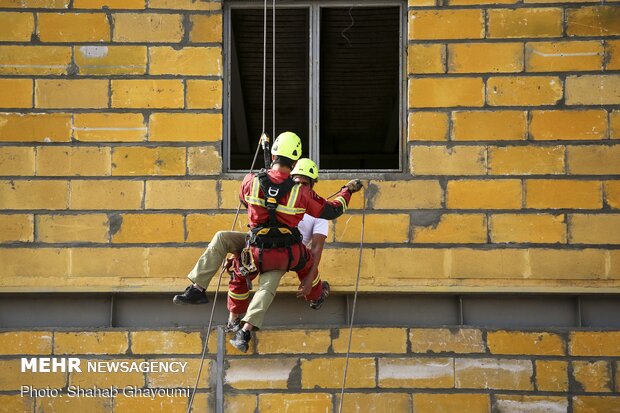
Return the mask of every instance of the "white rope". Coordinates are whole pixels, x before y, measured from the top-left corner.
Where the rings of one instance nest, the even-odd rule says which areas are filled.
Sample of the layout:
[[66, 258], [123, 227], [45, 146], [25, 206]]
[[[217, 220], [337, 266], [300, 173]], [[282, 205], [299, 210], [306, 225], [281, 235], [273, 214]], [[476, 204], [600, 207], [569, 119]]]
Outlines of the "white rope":
[[338, 413], [342, 413], [342, 409], [344, 397], [344, 391], [346, 383], [351, 345], [353, 324], [354, 324], [356, 306], [358, 294], [362, 260], [362, 256], [364, 237], [365, 216], [366, 200], [366, 193], [364, 188], [361, 230], [358, 265], [354, 296], [352, 307], [349, 329], [349, 333], [343, 378], [340, 401], [338, 411]]
[[276, 99], [276, 76], [276, 24], [276, 0], [273, 0], [272, 11], [272, 117], [273, 121], [272, 128], [272, 136], [275, 140], [276, 134], [275, 124], [276, 116], [276, 105], [275, 107]]

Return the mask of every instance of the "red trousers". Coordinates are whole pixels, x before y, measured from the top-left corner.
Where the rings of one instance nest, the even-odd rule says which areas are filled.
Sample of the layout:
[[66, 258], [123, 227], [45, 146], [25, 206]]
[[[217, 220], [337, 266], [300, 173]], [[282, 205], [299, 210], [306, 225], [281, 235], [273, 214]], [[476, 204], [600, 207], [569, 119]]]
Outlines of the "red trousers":
[[[242, 314], [246, 313], [250, 302], [248, 284], [246, 279], [239, 270], [240, 265], [238, 257], [231, 268], [233, 270], [229, 284], [229, 289], [227, 301], [227, 306], [229, 311], [236, 314]], [[252, 247], [252, 250], [255, 262], [259, 267], [260, 272], [265, 272], [275, 270], [287, 271], [290, 256], [287, 248], [267, 249], [263, 250], [262, 257], [259, 256], [258, 248]], [[309, 249], [305, 247], [301, 242], [292, 246], [292, 258], [290, 267], [294, 268], [305, 259], [305, 263], [301, 269], [297, 270], [298, 279], [301, 281], [308, 275], [313, 265], [313, 258]], [[312, 284], [312, 288], [309, 294], [305, 296], [306, 300], [316, 300], [320, 298], [322, 293], [322, 284], [318, 272]], [[260, 274], [257, 272], [249, 276], [252, 281]]]

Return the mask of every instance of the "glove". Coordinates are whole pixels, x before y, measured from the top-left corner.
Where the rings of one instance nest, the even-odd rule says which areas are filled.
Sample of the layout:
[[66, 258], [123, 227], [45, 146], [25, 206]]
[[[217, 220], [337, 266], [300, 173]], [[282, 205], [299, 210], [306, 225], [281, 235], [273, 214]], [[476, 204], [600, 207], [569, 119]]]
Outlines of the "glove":
[[359, 191], [363, 186], [362, 182], [358, 179], [354, 179], [354, 180], [349, 181], [345, 186], [352, 194]]

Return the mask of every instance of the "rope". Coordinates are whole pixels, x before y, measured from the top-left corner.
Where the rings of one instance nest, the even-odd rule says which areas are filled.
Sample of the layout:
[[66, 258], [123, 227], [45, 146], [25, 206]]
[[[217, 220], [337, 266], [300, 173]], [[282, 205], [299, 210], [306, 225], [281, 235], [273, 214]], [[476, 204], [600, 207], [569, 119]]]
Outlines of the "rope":
[[[225, 270], [224, 266], [227, 259], [224, 259], [222, 263], [222, 268], [219, 273], [218, 280], [213, 300], [208, 326], [206, 332], [206, 337], [201, 356], [199, 368], [193, 390], [191, 395], [186, 413], [190, 413], [191, 411], [195, 395], [198, 387], [199, 381], [202, 371], [207, 349], [214, 316], [214, 312], [220, 287], [221, 285], [222, 276]], [[259, 150], [261, 147], [261, 142], [260, 139], [256, 150], [250, 170], [250, 174], [253, 171]], [[237, 207], [237, 208], [231, 231], [234, 230], [237, 223], [238, 218], [241, 206], [241, 200]]]
[[262, 129], [261, 134], [265, 133], [265, 119], [266, 85], [266, 59], [267, 61], [266, 52], [267, 26], [267, 0], [264, 0], [264, 20], [263, 29], [264, 27], [263, 34], [263, 62], [262, 95]]
[[349, 328], [349, 333], [347, 350], [345, 360], [345, 365], [339, 406], [338, 413], [342, 413], [342, 409], [344, 397], [344, 391], [346, 383], [352, 337], [352, 332], [355, 316], [356, 305], [358, 294], [360, 275], [361, 272], [362, 256], [364, 237], [365, 216], [366, 200], [366, 193], [364, 188], [362, 214], [361, 233], [359, 251], [358, 267], [355, 288], [353, 303]]

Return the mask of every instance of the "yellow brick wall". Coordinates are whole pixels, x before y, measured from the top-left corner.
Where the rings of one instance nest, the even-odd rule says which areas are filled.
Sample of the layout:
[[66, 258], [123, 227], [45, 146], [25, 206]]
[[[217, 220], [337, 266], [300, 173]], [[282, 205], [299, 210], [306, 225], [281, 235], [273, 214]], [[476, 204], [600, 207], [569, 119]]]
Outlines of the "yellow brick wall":
[[[620, 8], [615, 3], [586, 5], [550, 0], [410, 0], [403, 11], [408, 21], [403, 47], [407, 83], [403, 173], [368, 178], [361, 291], [493, 291], [614, 292], [620, 285], [620, 45]], [[220, 1], [162, 0], [0, 0], [0, 291], [176, 291], [186, 284], [185, 276], [217, 229], [230, 229], [241, 176], [223, 172], [224, 17]], [[321, 271], [338, 292], [353, 290], [362, 218], [362, 196], [354, 196], [349, 213], [332, 223]], [[320, 182], [318, 192], [327, 196], [350, 177]], [[288, 274], [281, 290], [294, 291], [298, 283]]]
[[[342, 412], [373, 412], [476, 413], [513, 412], [614, 413], [620, 408], [620, 401], [617, 372], [620, 365], [620, 332], [588, 330], [534, 330], [524, 331], [469, 328], [379, 328], [362, 327], [354, 329]], [[0, 331], [0, 412], [18, 413], [87, 411], [95, 413], [148, 411], [157, 412], [182, 412], [187, 409], [189, 396], [181, 394], [163, 394], [152, 399], [121, 394], [125, 386], [147, 389], [193, 389], [200, 364], [200, 355], [206, 336], [202, 331], [131, 330], [109, 329], [94, 331]], [[266, 330], [257, 332], [246, 355], [222, 344], [228, 337], [219, 328], [209, 336], [209, 346], [192, 411], [210, 413], [223, 406], [223, 411], [245, 412], [338, 411], [348, 336], [348, 329]], [[21, 357], [77, 357], [83, 367], [89, 362], [150, 362], [155, 361], [187, 363], [185, 373], [148, 372], [108, 373], [93, 372], [21, 373]], [[84, 389], [116, 387], [121, 391], [114, 397], [67, 397], [68, 386], [80, 386]], [[30, 385], [37, 389], [60, 389], [60, 397], [20, 395], [20, 385]]]

